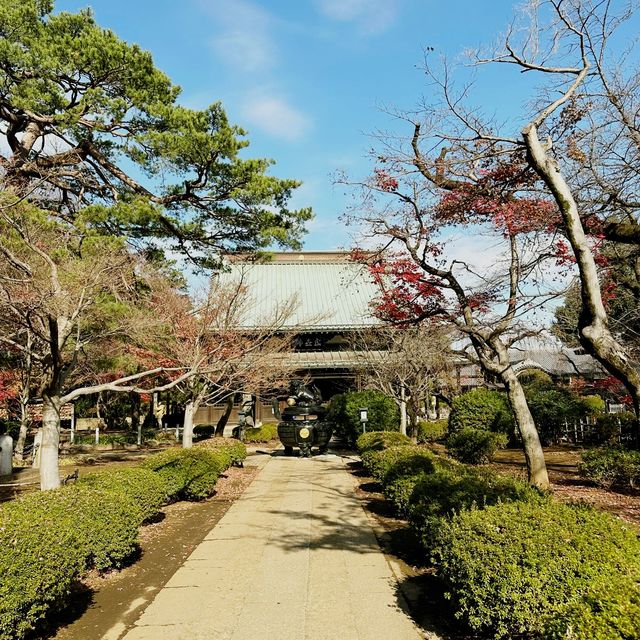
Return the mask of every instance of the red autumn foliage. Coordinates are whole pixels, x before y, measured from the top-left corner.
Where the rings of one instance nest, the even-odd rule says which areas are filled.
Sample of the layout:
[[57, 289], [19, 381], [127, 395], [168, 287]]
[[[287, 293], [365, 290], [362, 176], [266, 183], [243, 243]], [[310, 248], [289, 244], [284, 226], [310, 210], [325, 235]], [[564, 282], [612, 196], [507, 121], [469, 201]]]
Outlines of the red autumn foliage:
[[522, 190], [532, 185], [535, 179], [519, 162], [508, 163], [500, 162], [493, 168], [483, 170], [479, 179], [474, 182], [463, 183], [458, 188], [444, 193], [436, 207], [436, 214], [440, 221], [448, 223], [465, 224], [472, 222], [476, 218], [484, 218], [492, 223], [506, 235], [510, 235], [543, 231], [550, 231], [556, 229], [561, 220], [555, 203], [550, 200], [522, 195]]
[[8, 401], [17, 397], [18, 393], [18, 378], [16, 372], [9, 370], [0, 371], [0, 404], [4, 404]]
[[374, 169], [374, 183], [377, 188], [383, 191], [390, 192], [395, 191], [398, 187], [398, 180], [389, 175], [387, 172], [381, 169]]
[[438, 279], [427, 276], [412, 260], [398, 258], [386, 261], [380, 260], [368, 266], [374, 281], [380, 289], [381, 293], [380, 297], [372, 302], [375, 314], [383, 320], [394, 322], [403, 322], [435, 315], [442, 313], [444, 300]]

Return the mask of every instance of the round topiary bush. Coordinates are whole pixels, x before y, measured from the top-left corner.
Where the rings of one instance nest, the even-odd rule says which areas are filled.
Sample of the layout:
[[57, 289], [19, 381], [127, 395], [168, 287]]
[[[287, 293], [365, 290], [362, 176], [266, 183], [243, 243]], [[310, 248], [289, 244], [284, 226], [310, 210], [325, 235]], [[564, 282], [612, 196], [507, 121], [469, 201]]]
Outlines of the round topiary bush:
[[275, 423], [266, 423], [261, 426], [253, 428], [246, 429], [244, 436], [244, 441], [248, 443], [267, 443], [278, 439], [277, 424]]
[[497, 451], [507, 445], [508, 439], [507, 435], [503, 433], [493, 432], [481, 429], [469, 428], [467, 427], [450, 434], [446, 441], [447, 452], [458, 461], [469, 464], [484, 464], [490, 461]]
[[453, 401], [448, 425], [450, 434], [467, 428], [504, 433], [510, 435], [514, 432], [515, 422], [506, 395], [497, 391], [479, 388], [467, 392], [457, 397]]
[[355, 443], [357, 439], [362, 433], [362, 426], [360, 420], [359, 409], [366, 407], [368, 411], [368, 421], [366, 425], [366, 431], [398, 431], [400, 420], [399, 410], [395, 402], [389, 397], [384, 394], [374, 390], [349, 392], [335, 396], [330, 401], [326, 420], [334, 423], [337, 433], [343, 436], [349, 443]]
[[[640, 579], [640, 543], [635, 528], [607, 514], [585, 506], [565, 505], [549, 500], [503, 503], [480, 510], [461, 511], [437, 532], [432, 551], [440, 577], [444, 580], [458, 616], [475, 632], [491, 634], [493, 638], [544, 637], [565, 616], [563, 625], [567, 635], [554, 637], [575, 638], [594, 638], [584, 626], [590, 619], [598, 621], [600, 638], [639, 638], [637, 587], [627, 592], [617, 589], [610, 595], [603, 596], [604, 581], [623, 579], [637, 584]], [[572, 636], [568, 624], [573, 618], [583, 630], [580, 635]], [[623, 627], [632, 630], [629, 635], [620, 636], [619, 631]]]

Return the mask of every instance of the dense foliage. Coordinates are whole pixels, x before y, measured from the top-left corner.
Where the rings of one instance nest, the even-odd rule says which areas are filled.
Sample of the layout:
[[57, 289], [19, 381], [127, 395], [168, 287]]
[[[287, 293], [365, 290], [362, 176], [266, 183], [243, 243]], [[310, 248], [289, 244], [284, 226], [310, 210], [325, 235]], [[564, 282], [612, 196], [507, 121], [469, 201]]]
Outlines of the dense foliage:
[[417, 422], [416, 435], [417, 444], [420, 444], [443, 441], [446, 436], [448, 429], [448, 419], [439, 419], [437, 420], [429, 421], [421, 420]]
[[601, 486], [607, 488], [614, 486], [621, 488], [637, 487], [640, 483], [640, 451], [629, 450], [619, 446], [605, 446], [586, 450], [582, 454], [582, 460], [578, 467], [580, 474]]
[[277, 423], [265, 423], [259, 427], [251, 428], [246, 429], [244, 435], [244, 441], [248, 443], [266, 443], [278, 439], [277, 427]]
[[466, 427], [451, 433], [446, 440], [446, 445], [448, 453], [461, 462], [472, 464], [483, 464], [489, 462], [497, 451], [507, 445], [508, 437], [505, 433], [488, 431], [489, 430]]
[[359, 408], [368, 408], [368, 421], [366, 425], [366, 431], [398, 431], [400, 422], [399, 410], [396, 404], [391, 398], [380, 392], [373, 390], [364, 391], [355, 391], [333, 396], [329, 405], [327, 419], [335, 424], [337, 433], [341, 435], [350, 443], [354, 443], [363, 431], [360, 419]]
[[[638, 594], [637, 585], [624, 595], [619, 588], [605, 598], [605, 606], [589, 604], [589, 591], [598, 583], [619, 576], [628, 584], [640, 580], [640, 544], [635, 530], [609, 515], [584, 506], [570, 506], [551, 501], [517, 502], [489, 506], [483, 510], [465, 510], [454, 516], [447, 526], [439, 529], [433, 547], [433, 554], [441, 576], [448, 588], [458, 615], [475, 631], [488, 633], [497, 638], [512, 638], [524, 634], [545, 635], [546, 627], [562, 627], [567, 636], [586, 640], [593, 637], [583, 622], [590, 617], [606, 630], [601, 638], [620, 637], [611, 631], [607, 617], [619, 624], [611, 614], [618, 607], [634, 634], [622, 637], [636, 637], [639, 631], [637, 610]], [[572, 636], [570, 626], [576, 617], [581, 618], [581, 634]], [[630, 602], [634, 603], [630, 611], [636, 622], [627, 617], [626, 610]]]
[[500, 475], [486, 468], [469, 467], [435, 454], [424, 447], [385, 441], [382, 433], [362, 435], [358, 443], [365, 466], [382, 484], [385, 495], [400, 513], [406, 515], [432, 561], [453, 605], [453, 611], [474, 632], [495, 638], [540, 637], [557, 640], [632, 640], [640, 636], [640, 545], [635, 528], [620, 522], [613, 517], [586, 507], [562, 505], [515, 478]]
[[477, 388], [460, 395], [453, 400], [451, 412], [449, 419], [449, 432], [455, 432], [465, 428], [470, 428], [512, 434], [515, 426], [514, 420], [505, 394], [500, 392], [481, 388]]

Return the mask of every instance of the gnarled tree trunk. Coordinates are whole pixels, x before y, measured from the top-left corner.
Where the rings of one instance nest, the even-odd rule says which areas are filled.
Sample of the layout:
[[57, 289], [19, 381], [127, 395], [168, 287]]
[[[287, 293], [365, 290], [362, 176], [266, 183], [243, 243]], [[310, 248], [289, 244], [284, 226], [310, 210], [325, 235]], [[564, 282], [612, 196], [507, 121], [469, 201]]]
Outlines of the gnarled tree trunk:
[[531, 413], [521, 384], [511, 366], [501, 372], [501, 379], [506, 388], [507, 394], [523, 444], [523, 449], [527, 464], [529, 483], [545, 491], [550, 489], [549, 481], [544, 454], [537, 429]]
[[221, 415], [216, 426], [215, 435], [217, 437], [223, 437], [225, 428], [228, 422], [232, 412], [233, 408], [233, 401], [234, 397], [232, 393], [227, 399], [227, 402], [224, 413]]

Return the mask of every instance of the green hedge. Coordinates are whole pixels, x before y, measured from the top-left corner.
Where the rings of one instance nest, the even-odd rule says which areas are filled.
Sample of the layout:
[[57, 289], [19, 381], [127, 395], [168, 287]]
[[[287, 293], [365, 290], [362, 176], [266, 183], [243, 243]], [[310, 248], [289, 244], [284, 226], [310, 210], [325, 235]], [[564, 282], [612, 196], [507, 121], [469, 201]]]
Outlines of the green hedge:
[[640, 635], [640, 584], [629, 576], [619, 575], [604, 575], [597, 578], [587, 586], [579, 598], [570, 603], [563, 611], [550, 620], [545, 630], [544, 637], [548, 640], [636, 640]]
[[216, 430], [216, 425], [207, 425], [203, 424], [195, 426], [193, 430], [193, 434], [194, 438], [199, 439], [205, 439], [214, 438]]
[[499, 502], [526, 501], [538, 501], [542, 499], [541, 494], [530, 486], [512, 477], [500, 475], [490, 470], [472, 468], [442, 460], [437, 462], [433, 473], [424, 475], [419, 478], [409, 499], [408, 514], [411, 523], [426, 550], [432, 550], [435, 538], [440, 530], [448, 527], [452, 516], [461, 511], [471, 509], [481, 509]]
[[478, 388], [460, 395], [453, 400], [451, 412], [449, 418], [449, 432], [455, 432], [468, 428], [504, 433], [510, 435], [514, 432], [515, 422], [506, 395], [497, 391], [482, 388]]
[[[550, 500], [529, 502], [520, 501], [459, 512], [438, 532], [432, 549], [440, 577], [444, 580], [458, 616], [472, 629], [499, 638], [511, 638], [525, 635], [572, 638], [586, 640], [594, 637], [588, 623], [596, 621], [600, 638], [639, 638], [637, 586], [628, 592], [618, 589], [603, 597], [606, 587], [603, 581], [620, 579], [628, 586], [640, 581], [640, 543], [635, 529], [607, 514], [585, 506], [565, 505]], [[620, 636], [622, 627], [631, 632]], [[576, 635], [575, 621], [581, 630]]]
[[412, 440], [407, 436], [394, 431], [377, 431], [363, 434], [358, 437], [356, 441], [356, 445], [357, 449], [361, 454], [368, 450], [379, 451], [394, 446], [409, 445], [413, 444]]
[[215, 488], [219, 475], [231, 465], [231, 455], [222, 449], [215, 452], [199, 447], [187, 449], [169, 449], [148, 458], [143, 462], [142, 466], [155, 472], [161, 476], [166, 483], [168, 495], [173, 499], [201, 500], [211, 495]]
[[333, 396], [329, 405], [327, 416], [327, 420], [334, 423], [336, 428], [336, 433], [344, 438], [350, 443], [354, 443], [362, 433], [362, 425], [360, 421], [359, 409], [366, 407], [368, 411], [368, 421], [366, 425], [366, 431], [398, 431], [400, 420], [399, 410], [395, 402], [389, 397], [375, 390], [367, 390], [350, 392]]
[[202, 448], [214, 451], [225, 451], [231, 457], [231, 462], [236, 464], [241, 463], [247, 458], [247, 449], [244, 443], [234, 438], [225, 438], [219, 437], [213, 439], [207, 440], [196, 445], [198, 448]]
[[508, 436], [504, 433], [493, 432], [482, 429], [478, 429], [466, 427], [458, 431], [451, 433], [446, 440], [446, 447], [450, 455], [461, 462], [472, 464], [483, 464], [489, 462], [498, 450], [505, 447], [508, 441]]
[[0, 507], [0, 544], [5, 552], [0, 555], [0, 639], [22, 638], [34, 629], [49, 612], [59, 610], [68, 604], [72, 587], [84, 571], [93, 568], [101, 570], [122, 565], [136, 550], [141, 511], [132, 498], [118, 492], [100, 489], [86, 485], [77, 485], [46, 492], [34, 493]]
[[169, 500], [169, 488], [162, 476], [148, 469], [140, 468], [128, 468], [109, 473], [91, 474], [78, 480], [78, 486], [87, 485], [98, 489], [117, 493], [132, 499], [140, 511], [140, 524], [158, 515], [162, 506]]
[[259, 427], [246, 429], [244, 437], [244, 441], [248, 443], [267, 443], [278, 439], [277, 424], [275, 423], [266, 423]]
[[613, 486], [622, 487], [637, 487], [640, 483], [640, 451], [628, 450], [618, 446], [605, 446], [587, 450], [582, 453], [582, 462], [577, 466], [580, 474], [601, 486], [608, 488]]

